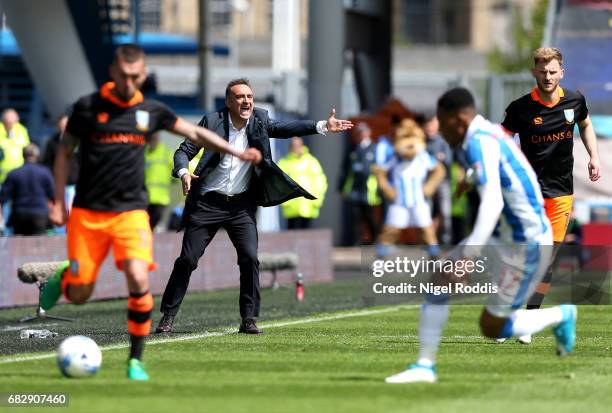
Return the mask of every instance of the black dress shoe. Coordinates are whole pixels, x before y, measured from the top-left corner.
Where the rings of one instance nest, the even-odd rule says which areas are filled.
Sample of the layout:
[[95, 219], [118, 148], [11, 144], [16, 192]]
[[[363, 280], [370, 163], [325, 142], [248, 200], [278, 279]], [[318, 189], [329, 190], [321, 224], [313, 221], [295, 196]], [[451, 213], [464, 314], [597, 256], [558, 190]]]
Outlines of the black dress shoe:
[[261, 334], [264, 332], [258, 328], [256, 324], [256, 322], [254, 318], [244, 318], [241, 323], [239, 329], [239, 333], [250, 334]]
[[155, 331], [155, 333], [169, 333], [172, 331], [172, 327], [174, 320], [175, 316], [167, 314], [164, 314], [161, 319]]

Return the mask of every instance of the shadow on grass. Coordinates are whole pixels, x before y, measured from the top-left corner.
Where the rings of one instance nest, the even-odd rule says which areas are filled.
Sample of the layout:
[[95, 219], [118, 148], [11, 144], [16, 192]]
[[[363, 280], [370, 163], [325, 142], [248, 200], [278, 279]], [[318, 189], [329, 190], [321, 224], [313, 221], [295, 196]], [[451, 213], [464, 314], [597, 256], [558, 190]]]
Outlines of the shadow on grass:
[[379, 383], [383, 381], [382, 377], [376, 376], [377, 377], [369, 376], [349, 376], [339, 377], [335, 376], [329, 378], [329, 381], [334, 382], [362, 382]]

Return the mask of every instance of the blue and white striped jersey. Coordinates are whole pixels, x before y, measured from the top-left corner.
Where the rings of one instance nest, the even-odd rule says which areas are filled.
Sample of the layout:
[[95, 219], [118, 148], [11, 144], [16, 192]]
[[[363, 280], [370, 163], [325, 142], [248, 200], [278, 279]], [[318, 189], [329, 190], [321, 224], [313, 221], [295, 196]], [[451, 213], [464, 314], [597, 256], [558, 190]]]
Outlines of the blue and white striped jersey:
[[479, 115], [474, 118], [469, 127], [462, 146], [466, 159], [475, 172], [475, 184], [479, 191], [481, 200], [475, 225], [473, 231], [463, 243], [467, 245], [485, 245], [495, 229], [501, 214], [500, 236], [513, 242], [524, 243], [538, 242], [539, 236], [550, 230], [550, 224], [545, 214], [543, 197], [534, 171], [516, 143], [507, 135], [500, 126], [492, 123]]
[[425, 197], [423, 191], [423, 186], [429, 173], [439, 162], [430, 155], [427, 151], [423, 150], [411, 160], [402, 160], [396, 157], [396, 161], [392, 164], [389, 175], [390, 181], [397, 193], [397, 197], [394, 203], [405, 207], [412, 207], [421, 205], [426, 203]]

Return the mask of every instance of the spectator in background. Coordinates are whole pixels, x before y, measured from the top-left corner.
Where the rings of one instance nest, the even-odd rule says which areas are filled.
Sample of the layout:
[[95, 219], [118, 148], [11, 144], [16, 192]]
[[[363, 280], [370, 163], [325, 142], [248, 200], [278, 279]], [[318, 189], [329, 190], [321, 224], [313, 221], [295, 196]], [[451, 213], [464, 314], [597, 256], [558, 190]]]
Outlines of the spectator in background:
[[148, 211], [151, 229], [154, 230], [157, 225], [160, 221], [166, 208], [170, 203], [170, 195], [171, 185], [174, 179], [172, 176], [173, 162], [173, 153], [167, 146], [160, 142], [159, 132], [152, 135], [145, 151], [145, 184], [147, 188], [149, 200]]
[[[7, 175], [10, 171], [23, 165], [24, 161], [22, 153], [23, 149], [30, 143], [28, 132], [24, 125], [20, 124], [20, 119], [18, 114], [15, 109], [9, 108], [2, 112], [0, 126], [0, 188], [3, 184]], [[4, 207], [3, 212], [4, 216], [8, 217], [11, 215], [10, 210], [10, 205], [8, 202]], [[4, 227], [5, 223], [0, 220], [0, 226]]]
[[20, 119], [18, 114], [14, 109], [10, 108], [2, 112], [0, 127], [0, 149], [4, 155], [0, 163], [0, 186], [4, 181], [8, 173], [12, 170], [17, 168], [23, 165], [24, 161], [22, 153], [23, 150], [30, 142], [29, 136], [26, 127], [20, 123]]
[[439, 186], [431, 199], [432, 209], [432, 215], [437, 232], [438, 238], [442, 244], [450, 244], [451, 240], [451, 206], [450, 171], [452, 159], [452, 153], [448, 144], [439, 133], [439, 123], [434, 111], [419, 114], [416, 120], [420, 124], [424, 131], [426, 136], [427, 152], [445, 167], [445, 178]]
[[[58, 119], [56, 124], [57, 130], [55, 134], [47, 141], [44, 154], [41, 163], [47, 167], [53, 174], [53, 168], [61, 137], [64, 132], [68, 119], [68, 114], [63, 114]], [[70, 211], [74, 197], [79, 173], [79, 167], [78, 156], [73, 156], [70, 161], [66, 188], [65, 187], [66, 204], [68, 211]]]
[[343, 199], [347, 201], [350, 207], [350, 221], [352, 225], [350, 244], [359, 245], [363, 242], [361, 227], [363, 221], [371, 234], [372, 243], [376, 238], [379, 232], [374, 213], [374, 206], [380, 205], [381, 201], [378, 191], [378, 187], [376, 179], [372, 172], [372, 167], [375, 163], [375, 146], [372, 142], [371, 137], [372, 131], [366, 123], [360, 122], [355, 129], [356, 143], [349, 148], [345, 155], [342, 165], [338, 188], [342, 195]]
[[289, 152], [286, 156], [279, 161], [278, 166], [294, 180], [318, 199], [310, 200], [302, 197], [293, 199], [281, 204], [283, 215], [288, 221], [288, 229], [305, 229], [310, 228], [312, 220], [319, 216], [319, 211], [323, 203], [326, 190], [327, 190], [327, 179], [321, 166], [317, 159], [309, 153], [309, 149], [304, 144], [303, 140], [298, 137], [294, 137], [291, 142]]
[[[24, 165], [9, 172], [0, 192], [0, 203], [3, 205], [9, 201], [12, 205], [12, 212], [9, 221], [15, 235], [37, 235], [46, 233], [49, 223], [48, 218], [50, 205], [54, 198], [54, 190], [53, 177], [47, 168], [37, 163], [40, 155], [39, 148], [34, 144], [30, 144], [23, 149]], [[0, 222], [2, 222], [2, 215], [0, 211]]]

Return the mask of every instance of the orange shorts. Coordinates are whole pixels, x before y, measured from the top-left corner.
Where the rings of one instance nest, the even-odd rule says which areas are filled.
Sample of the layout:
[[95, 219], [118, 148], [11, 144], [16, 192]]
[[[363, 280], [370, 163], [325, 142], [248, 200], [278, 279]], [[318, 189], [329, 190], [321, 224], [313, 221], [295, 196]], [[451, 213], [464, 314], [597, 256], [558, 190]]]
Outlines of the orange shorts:
[[123, 212], [115, 212], [97, 211], [75, 207], [71, 211], [67, 225], [67, 239], [68, 257], [70, 261], [67, 280], [68, 284], [74, 284], [78, 285], [95, 283], [98, 271], [104, 260], [111, 246], [118, 269], [122, 270], [124, 259], [137, 259], [149, 263], [149, 269], [155, 268], [152, 256], [153, 245], [148, 213], [144, 210], [135, 210]]
[[553, 233], [553, 241], [559, 243], [564, 241], [573, 205], [573, 194], [554, 198], [545, 198], [544, 203], [546, 214], [551, 224]]

